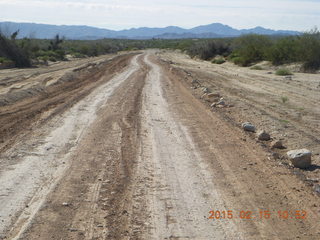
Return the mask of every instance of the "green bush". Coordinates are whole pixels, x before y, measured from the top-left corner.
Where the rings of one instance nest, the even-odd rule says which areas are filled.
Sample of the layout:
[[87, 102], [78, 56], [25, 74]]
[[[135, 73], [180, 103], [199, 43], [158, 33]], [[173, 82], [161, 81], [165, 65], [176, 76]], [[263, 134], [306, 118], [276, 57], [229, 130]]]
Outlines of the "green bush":
[[282, 96], [281, 99], [282, 103], [285, 103], [289, 101], [289, 98], [285, 96]]
[[85, 58], [86, 56], [84, 54], [77, 52], [72, 52], [71, 55], [75, 58]]
[[264, 69], [260, 66], [254, 66], [249, 69], [256, 70], [262, 70]]
[[237, 65], [244, 66], [246, 65], [246, 60], [242, 57], [239, 56], [231, 58], [231, 61]]
[[261, 61], [266, 59], [267, 52], [268, 50], [272, 45], [272, 41], [267, 36], [252, 34], [248, 34], [250, 35], [245, 35], [238, 38], [234, 41], [234, 45], [235, 53], [241, 58], [234, 59], [234, 62], [242, 66], [247, 66], [253, 63]]
[[4, 57], [0, 57], [0, 63], [10, 63], [11, 62], [12, 64], [12, 61]]
[[11, 60], [4, 57], [0, 57], [0, 69], [7, 68], [11, 68], [15, 66], [15, 63]]
[[313, 72], [319, 69], [320, 67], [320, 32], [316, 29], [304, 34], [298, 38], [298, 39], [300, 46], [300, 52], [299, 57], [303, 62], [303, 70], [307, 72]]
[[278, 69], [275, 74], [280, 76], [284, 76], [293, 75], [291, 71], [287, 69], [281, 68], [282, 69]]
[[223, 58], [220, 58], [212, 60], [212, 63], [217, 64], [222, 64], [226, 62]]
[[296, 37], [286, 37], [278, 40], [275, 43], [267, 52], [268, 60], [269, 60], [275, 65], [279, 65], [289, 63], [291, 63], [299, 60], [299, 42], [298, 42]]

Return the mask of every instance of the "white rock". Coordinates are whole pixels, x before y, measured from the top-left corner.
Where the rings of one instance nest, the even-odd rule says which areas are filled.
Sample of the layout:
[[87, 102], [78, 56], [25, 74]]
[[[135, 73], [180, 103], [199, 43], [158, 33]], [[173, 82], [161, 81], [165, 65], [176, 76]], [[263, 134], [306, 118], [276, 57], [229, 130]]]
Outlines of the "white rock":
[[306, 149], [300, 149], [296, 150], [292, 150], [287, 152], [287, 156], [288, 156], [293, 166], [299, 168], [303, 168], [301, 169], [307, 168], [311, 166], [311, 151], [310, 151]]
[[242, 127], [245, 131], [254, 132], [256, 131], [256, 129], [254, 125], [248, 122], [246, 122], [242, 124]]

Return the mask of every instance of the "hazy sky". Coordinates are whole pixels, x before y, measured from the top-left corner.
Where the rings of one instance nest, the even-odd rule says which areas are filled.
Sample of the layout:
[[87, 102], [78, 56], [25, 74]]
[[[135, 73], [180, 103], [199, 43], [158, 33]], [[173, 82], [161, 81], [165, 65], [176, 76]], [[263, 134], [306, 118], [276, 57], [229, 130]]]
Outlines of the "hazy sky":
[[309, 30], [315, 26], [320, 27], [320, 0], [204, 0], [92, 0], [0, 0], [0, 21], [30, 22], [63, 25], [86, 25], [112, 29], [116, 30], [142, 26], [151, 27], [161, 27], [173, 25], [187, 28], [217, 22], [229, 25], [236, 28], [251, 28], [257, 26], [275, 29], [302, 30]]

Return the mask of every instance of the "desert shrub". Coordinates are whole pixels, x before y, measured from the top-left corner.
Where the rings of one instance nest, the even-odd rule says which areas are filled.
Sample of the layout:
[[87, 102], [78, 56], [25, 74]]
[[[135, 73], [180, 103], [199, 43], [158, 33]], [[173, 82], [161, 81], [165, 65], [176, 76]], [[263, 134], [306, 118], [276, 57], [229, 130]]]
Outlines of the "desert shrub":
[[6, 68], [10, 68], [15, 66], [14, 62], [11, 60], [4, 57], [0, 57], [0, 69]]
[[265, 59], [268, 49], [272, 46], [272, 42], [269, 37], [261, 35], [251, 34], [247, 35], [245, 35], [235, 39], [234, 43], [234, 52], [240, 57], [233, 60], [236, 64], [244, 66], [247, 66], [253, 63], [258, 62]]
[[12, 61], [4, 57], [0, 57], [0, 63], [7, 63], [12, 62]]
[[299, 42], [298, 42], [296, 37], [283, 37], [285, 38], [278, 39], [275, 43], [267, 52], [267, 57], [274, 65], [278, 65], [287, 63], [291, 63], [299, 60]]
[[209, 41], [205, 42], [198, 42], [193, 45], [188, 51], [189, 53], [192, 57], [197, 56], [202, 59], [205, 60], [207, 60], [213, 57], [217, 54], [216, 51], [216, 46], [214, 42], [212, 41]]
[[12, 61], [16, 67], [29, 67], [31, 66], [31, 62], [27, 53], [21, 48], [16, 44], [15, 38], [10, 39], [0, 33], [0, 56], [8, 59]]
[[281, 99], [282, 103], [285, 103], [289, 101], [289, 98], [286, 96], [282, 96]]
[[208, 40], [204, 41], [195, 42], [188, 50], [188, 54], [193, 57], [196, 56], [204, 60], [208, 60], [218, 55], [226, 56], [230, 54], [231, 50], [230, 46], [222, 41]]
[[217, 64], [222, 64], [226, 62], [225, 59], [221, 58], [216, 59], [212, 60], [212, 63]]
[[239, 54], [235, 52], [234, 52], [228, 56], [228, 60], [229, 60], [236, 64], [237, 65], [244, 65], [245, 60], [244, 59], [243, 57], [239, 56]]
[[71, 55], [75, 58], [84, 58], [87, 57], [83, 54], [76, 52], [72, 52]]
[[300, 47], [299, 58], [302, 60], [303, 64], [303, 70], [306, 71], [310, 71], [312, 72], [319, 69], [320, 67], [320, 32], [316, 29], [314, 29], [309, 32], [304, 34], [298, 38], [299, 43]]
[[57, 35], [55, 35], [54, 39], [50, 41], [50, 44], [48, 49], [54, 51], [61, 49], [61, 44], [63, 43], [64, 39], [61, 39], [61, 38], [58, 33]]
[[283, 68], [281, 68], [277, 70], [275, 74], [281, 76], [293, 75], [291, 71], [287, 69]]
[[256, 70], [262, 70], [264, 69], [260, 66], [254, 66], [249, 69]]

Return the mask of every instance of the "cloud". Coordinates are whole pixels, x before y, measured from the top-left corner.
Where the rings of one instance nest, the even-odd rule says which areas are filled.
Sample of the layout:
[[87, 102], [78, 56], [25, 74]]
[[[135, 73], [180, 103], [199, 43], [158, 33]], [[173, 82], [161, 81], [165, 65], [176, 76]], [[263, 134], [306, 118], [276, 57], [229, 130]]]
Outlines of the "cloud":
[[269, 0], [268, 2], [259, 0], [230, 0], [226, 1], [216, 0], [200, 0], [196, 1], [192, 0], [137, 0], [133, 1], [125, 0], [43, 0], [0, 0], [1, 20], [58, 24], [66, 24], [89, 25], [108, 28], [118, 29], [143, 26], [156, 26], [161, 27], [169, 25], [176, 25], [184, 27], [191, 27], [202, 24], [208, 24], [214, 22], [219, 22], [239, 28], [253, 27], [259, 25], [275, 29], [289, 29], [304, 30], [312, 28], [314, 25], [320, 22], [320, 2], [315, 0]]

